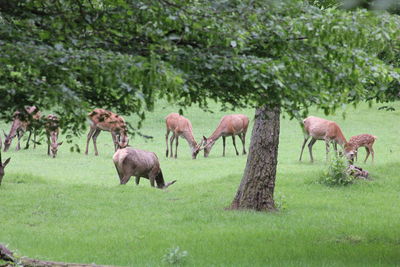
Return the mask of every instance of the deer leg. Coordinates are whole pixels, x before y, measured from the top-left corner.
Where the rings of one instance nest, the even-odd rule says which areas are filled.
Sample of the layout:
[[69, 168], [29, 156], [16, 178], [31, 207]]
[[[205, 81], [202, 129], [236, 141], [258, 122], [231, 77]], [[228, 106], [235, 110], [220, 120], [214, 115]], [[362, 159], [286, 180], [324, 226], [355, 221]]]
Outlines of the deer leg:
[[51, 136], [47, 135], [47, 139], [48, 149], [47, 153], [50, 157], [50, 137]]
[[111, 132], [112, 139], [114, 146], [115, 151], [118, 149], [117, 136], [116, 137], [115, 133]]
[[[177, 158], [177, 152], [179, 140], [179, 136], [177, 135], [175, 139], [175, 158]], [[172, 152], [172, 149], [171, 150]]]
[[29, 133], [27, 141], [24, 149], [28, 149], [29, 148], [29, 144], [32, 133], [31, 129], [30, 131], [29, 129]]
[[333, 145], [336, 155], [338, 154], [337, 145], [337, 143], [335, 142], [333, 142]]
[[235, 139], [235, 135], [232, 135], [232, 139], [233, 143], [236, 153], [236, 155], [240, 155], [239, 154], [236, 147]]
[[166, 156], [168, 159], [169, 152], [169, 148], [168, 139], [170, 131], [167, 129], [166, 138]]
[[172, 135], [170, 139], [170, 149], [171, 147], [170, 153], [170, 157], [173, 157], [173, 142], [175, 138], [175, 133], [172, 133]]
[[159, 182], [158, 181], [156, 182], [156, 178], [159, 173], [159, 169], [153, 167], [151, 171], [149, 172], [148, 177], [148, 178], [150, 182], [151, 187], [155, 187], [156, 183], [157, 185], [158, 188], [161, 185], [157, 183]]
[[23, 132], [22, 131], [18, 131], [17, 134], [18, 141], [17, 144], [16, 151], [19, 151], [20, 149], [20, 141], [23, 135]]
[[151, 187], [155, 187], [155, 179], [154, 175], [151, 175], [149, 178], [149, 179], [151, 186]]
[[34, 129], [33, 132], [33, 139], [34, 147], [33, 147], [35, 150], [36, 146], [36, 129]]
[[122, 185], [126, 184], [130, 179], [130, 176], [126, 175], [124, 175], [121, 180], [120, 183]]
[[245, 144], [245, 139], [246, 133], [243, 133], [240, 135], [239, 136], [242, 142], [243, 148], [243, 155], [247, 154], [246, 153]]
[[120, 184], [122, 184], [123, 175], [122, 174], [119, 170], [117, 164], [118, 163], [115, 163], [115, 167], [116, 169], [120, 180]]
[[312, 138], [308, 145], [310, 155], [311, 161], [311, 162], [315, 161], [313, 159], [312, 152], [312, 148], [315, 143], [317, 140], [314, 138]]
[[369, 148], [371, 153], [372, 159], [372, 164], [374, 161], [374, 151], [371, 145], [370, 148]]
[[311, 136], [306, 136], [308, 137], [304, 138], [304, 141], [301, 149], [301, 153], [300, 156], [299, 161], [301, 161], [304, 148], [306, 144], [310, 137]]
[[87, 141], [85, 155], [88, 155], [88, 149], [90, 140], [92, 137], [96, 129], [96, 128], [91, 126], [89, 132], [87, 136]]
[[135, 179], [136, 186], [137, 185], [139, 185], [140, 180], [140, 176], [136, 176]]
[[329, 158], [328, 155], [329, 157], [330, 147], [330, 141], [329, 140], [325, 140], [326, 150], [326, 160], [327, 162]]
[[365, 164], [369, 156], [370, 152], [369, 148], [367, 147], [365, 147], [366, 151], [367, 154], [365, 159], [364, 162]]
[[223, 144], [223, 155], [221, 156], [225, 156], [225, 152], [226, 138], [225, 136], [222, 136]]
[[96, 143], [98, 135], [99, 135], [101, 131], [100, 129], [96, 129], [96, 130], [93, 135], [92, 138], [95, 151], [95, 155], [98, 156], [98, 152]]

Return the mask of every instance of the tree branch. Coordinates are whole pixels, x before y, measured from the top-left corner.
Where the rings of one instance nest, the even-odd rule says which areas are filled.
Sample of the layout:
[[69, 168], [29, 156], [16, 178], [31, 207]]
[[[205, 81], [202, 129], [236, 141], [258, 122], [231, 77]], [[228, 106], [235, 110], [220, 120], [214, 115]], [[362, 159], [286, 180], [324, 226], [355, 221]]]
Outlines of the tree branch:
[[[32, 266], [44, 266], [71, 267], [113, 267], [111, 266], [104, 265], [88, 264], [66, 263], [64, 262], [43, 261], [43, 260], [34, 259], [23, 257], [19, 258], [14, 256], [13, 252], [12, 252], [5, 246], [1, 244], [0, 245], [0, 260], [13, 264], [12, 266], [16, 265], [17, 266], [24, 266], [28, 267]], [[11, 266], [7, 264], [6, 264], [5, 266]]]

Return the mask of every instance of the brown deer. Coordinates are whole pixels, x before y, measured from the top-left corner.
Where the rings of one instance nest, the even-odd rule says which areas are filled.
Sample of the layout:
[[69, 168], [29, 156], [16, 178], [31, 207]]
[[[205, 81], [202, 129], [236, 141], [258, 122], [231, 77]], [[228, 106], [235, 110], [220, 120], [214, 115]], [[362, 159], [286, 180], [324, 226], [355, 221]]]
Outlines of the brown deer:
[[141, 177], [149, 179], [152, 187], [154, 187], [157, 183], [157, 188], [161, 189], [165, 189], [176, 182], [175, 180], [166, 184], [165, 183], [158, 159], [155, 153], [132, 148], [133, 147], [127, 147], [125, 148], [121, 148], [116, 151], [113, 157], [113, 161], [120, 179], [120, 185], [125, 184], [129, 181], [131, 176], [135, 176], [136, 185], [138, 185]]
[[29, 129], [29, 134], [25, 149], [29, 148], [29, 143], [31, 136], [33, 130], [34, 134], [34, 149], [36, 146], [36, 129], [31, 125], [36, 123], [32, 120], [39, 121], [41, 114], [37, 107], [33, 106], [26, 106], [24, 112], [18, 111], [14, 112], [12, 125], [10, 131], [8, 135], [3, 131], [5, 137], [4, 144], [4, 153], [10, 148], [13, 138], [17, 136], [18, 142], [16, 149], [17, 151], [20, 150], [20, 141], [25, 132]]
[[185, 139], [188, 143], [190, 147], [191, 151], [192, 159], [196, 159], [197, 155], [200, 151], [200, 147], [195, 140], [193, 135], [192, 126], [191, 122], [183, 116], [176, 113], [171, 113], [165, 118], [167, 131], [166, 134], [166, 143], [167, 147], [166, 152], [166, 158], [169, 154], [169, 150], [168, 141], [169, 133], [172, 132], [172, 135], [170, 139], [170, 157], [173, 157], [173, 142], [175, 139], [175, 153], [174, 157], [177, 158], [177, 154], [178, 142], [180, 136]]
[[235, 136], [238, 135], [242, 142], [243, 148], [243, 154], [246, 154], [245, 143], [245, 139], [248, 126], [249, 122], [249, 118], [245, 115], [241, 114], [234, 114], [230, 115], [226, 115], [220, 120], [219, 124], [216, 129], [213, 133], [209, 138], [203, 137], [202, 145], [204, 150], [204, 156], [207, 158], [213, 146], [218, 139], [218, 138], [222, 136], [223, 144], [223, 156], [225, 156], [225, 152], [226, 136], [232, 136], [233, 144], [237, 155], [240, 155], [236, 147]]
[[96, 157], [98, 154], [96, 143], [97, 138], [101, 131], [110, 131], [114, 145], [116, 151], [118, 147], [123, 148], [127, 146], [129, 141], [127, 133], [127, 126], [123, 117], [116, 114], [110, 111], [102, 109], [97, 108], [90, 113], [88, 115], [90, 122], [90, 128], [89, 132], [87, 136], [87, 141], [85, 154], [87, 155], [88, 153], [89, 142], [92, 137], [95, 152]]
[[[313, 163], [312, 148], [317, 140], [324, 140], [326, 145], [326, 156], [327, 160], [330, 146], [330, 143], [333, 143], [335, 152], [337, 152], [337, 143], [342, 147], [346, 145], [347, 141], [337, 123], [324, 119], [312, 116], [310, 116], [303, 120], [304, 130], [304, 141], [302, 147], [300, 156], [299, 161], [301, 161], [303, 152], [305, 145], [311, 136], [311, 140], [308, 145], [311, 161]], [[345, 151], [345, 156], [351, 160], [354, 156], [354, 153], [351, 151]]]
[[378, 137], [368, 134], [362, 134], [360, 135], [354, 136], [350, 138], [348, 142], [345, 146], [345, 151], [351, 151], [355, 154], [355, 158], [357, 161], [358, 148], [361, 147], [365, 147], [367, 154], [364, 163], [366, 162], [370, 153], [372, 156], [372, 163], [374, 160], [374, 151], [372, 146], [377, 138]]
[[1, 135], [0, 138], [0, 186], [2, 181], [2, 180], [4, 176], [4, 170], [7, 165], [10, 161], [11, 158], [6, 159], [3, 163], [2, 161], [1, 154], [2, 144]]
[[51, 114], [47, 116], [45, 126], [46, 133], [48, 146], [48, 150], [47, 154], [52, 157], [55, 158], [57, 154], [58, 148], [58, 147], [62, 145], [63, 142], [57, 142], [59, 133], [59, 120], [57, 116], [52, 114]]

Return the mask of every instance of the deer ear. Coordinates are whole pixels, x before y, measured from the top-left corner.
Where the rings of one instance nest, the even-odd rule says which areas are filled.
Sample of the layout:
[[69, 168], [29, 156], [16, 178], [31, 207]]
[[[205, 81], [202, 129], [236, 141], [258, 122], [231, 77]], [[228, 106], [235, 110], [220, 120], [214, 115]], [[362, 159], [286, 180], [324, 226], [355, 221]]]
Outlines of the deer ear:
[[[7, 164], [9, 163], [11, 158], [8, 158], [3, 164], [3, 168], [6, 167]], [[1, 164], [1, 163], [0, 162], [0, 164]]]
[[56, 145], [61, 146], [63, 144], [63, 140], [62, 142], [60, 142]]
[[208, 139], [204, 136], [203, 135], [203, 140], [206, 141]]

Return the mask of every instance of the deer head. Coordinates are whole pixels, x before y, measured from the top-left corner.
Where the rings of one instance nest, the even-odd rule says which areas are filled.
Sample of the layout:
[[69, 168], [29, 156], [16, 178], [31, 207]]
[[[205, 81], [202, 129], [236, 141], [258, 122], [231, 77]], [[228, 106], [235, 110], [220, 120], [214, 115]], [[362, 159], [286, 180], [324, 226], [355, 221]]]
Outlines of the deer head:
[[345, 143], [344, 148], [344, 154], [347, 158], [352, 165], [357, 154], [357, 149], [350, 143]]
[[192, 159], [196, 159], [197, 155], [203, 148], [201, 147], [202, 145], [202, 141], [200, 141], [199, 144], [192, 148]]
[[121, 149], [127, 147], [129, 144], [129, 138], [127, 134], [126, 130], [124, 130], [117, 134], [117, 138], [116, 142], [115, 142], [118, 149]]
[[57, 154], [58, 150], [58, 147], [62, 145], [64, 143], [62, 142], [58, 142], [60, 143], [54, 142], [56, 143], [51, 143], [50, 146], [50, 152], [52, 157], [55, 158]]
[[209, 153], [210, 153], [211, 149], [215, 142], [215, 140], [211, 139], [207, 139], [204, 135], [203, 138], [201, 145], [202, 143], [202, 149], [204, 149], [204, 157], [208, 157]]
[[5, 135], [4, 146], [4, 152], [5, 152], [10, 148], [12, 140], [16, 135], [11, 136], [13, 135], [9, 134], [11, 135], [7, 135], [4, 131], [3, 129], [4, 137]]
[[4, 175], [4, 170], [7, 165], [10, 161], [10, 158], [6, 159], [3, 164], [1, 157], [2, 141], [0, 136], [0, 186]]

